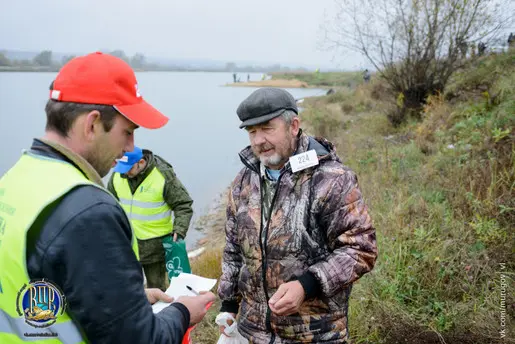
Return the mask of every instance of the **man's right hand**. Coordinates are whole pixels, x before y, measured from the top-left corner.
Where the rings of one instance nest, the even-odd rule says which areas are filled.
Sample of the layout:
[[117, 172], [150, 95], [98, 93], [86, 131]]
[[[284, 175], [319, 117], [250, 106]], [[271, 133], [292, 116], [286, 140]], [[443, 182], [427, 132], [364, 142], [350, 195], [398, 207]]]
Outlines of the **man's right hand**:
[[183, 296], [178, 298], [176, 302], [183, 304], [189, 311], [190, 315], [190, 327], [200, 322], [203, 318], [207, 312], [209, 304], [216, 300], [216, 296], [211, 292], [206, 292], [201, 294], [198, 296]]
[[[219, 330], [220, 334], [222, 334], [226, 336], [228, 335], [225, 332], [225, 326], [219, 326]], [[229, 319], [228, 318], [227, 323], [229, 326], [233, 324], [233, 321]], [[230, 313], [235, 320], [237, 315], [236, 313], [235, 313]]]

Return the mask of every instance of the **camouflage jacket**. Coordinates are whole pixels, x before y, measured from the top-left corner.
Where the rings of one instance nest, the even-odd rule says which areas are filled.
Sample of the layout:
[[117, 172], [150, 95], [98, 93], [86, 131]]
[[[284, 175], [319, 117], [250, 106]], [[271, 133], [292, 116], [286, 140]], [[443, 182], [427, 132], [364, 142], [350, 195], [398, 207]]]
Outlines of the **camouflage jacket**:
[[[149, 150], [143, 149], [144, 158], [147, 162], [147, 166], [136, 177], [128, 179], [130, 188], [133, 194], [153, 169], [155, 166], [159, 170], [164, 177], [166, 181], [163, 193], [163, 197], [172, 210], [174, 217], [174, 233], [177, 233], [180, 237], [185, 238], [193, 215], [193, 211], [192, 207], [193, 201], [188, 192], [176, 175], [172, 167], [169, 163], [159, 156], [154, 154]], [[118, 197], [113, 182], [114, 172], [109, 179], [107, 188], [117, 199]]]
[[[281, 171], [266, 227], [261, 222], [263, 182], [258, 160], [248, 146], [239, 155], [245, 166], [232, 183], [227, 210], [226, 241], [223, 256], [222, 274], [218, 290], [222, 303], [222, 311], [237, 311], [229, 305], [239, 305], [239, 331], [253, 343], [345, 343], [348, 337], [347, 320], [348, 300], [353, 282], [373, 268], [377, 254], [375, 231], [359, 188], [356, 175], [341, 163], [331, 143], [322, 138], [314, 138], [301, 134], [296, 154], [315, 149], [319, 160], [319, 165], [292, 173], [289, 161]], [[318, 287], [315, 295], [308, 295], [299, 312], [290, 316], [278, 316], [272, 313], [267, 302], [281, 284], [297, 279], [305, 281], [310, 275], [315, 279]]]

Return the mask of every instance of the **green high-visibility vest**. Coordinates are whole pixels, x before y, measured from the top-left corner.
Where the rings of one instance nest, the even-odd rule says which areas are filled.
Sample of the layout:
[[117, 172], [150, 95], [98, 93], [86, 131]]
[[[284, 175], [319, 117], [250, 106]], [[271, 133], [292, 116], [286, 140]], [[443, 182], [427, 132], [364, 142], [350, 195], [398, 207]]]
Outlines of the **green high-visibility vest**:
[[137, 239], [144, 240], [163, 236], [172, 233], [173, 227], [172, 211], [170, 207], [164, 200], [163, 194], [166, 181], [164, 177], [155, 166], [150, 173], [138, 187], [134, 194], [132, 194], [127, 178], [122, 178], [120, 174], [116, 173], [113, 178], [113, 185], [120, 202], [127, 213], [133, 227]]
[[[18, 292], [30, 282], [26, 264], [26, 245], [27, 233], [42, 211], [76, 187], [82, 185], [88, 185], [95, 186], [111, 195], [108, 191], [88, 180], [79, 170], [69, 163], [51, 158], [36, 155], [29, 152], [24, 152], [19, 160], [0, 180], [0, 343], [24, 343], [28, 341], [32, 343], [82, 343], [87, 341], [78, 327], [66, 312], [58, 316], [56, 321], [53, 325], [43, 328], [36, 328], [26, 323], [24, 314], [19, 314]], [[26, 334], [41, 333], [56, 333], [58, 337], [31, 337]], [[137, 242], [133, 237], [132, 244], [134, 252], [138, 257]]]

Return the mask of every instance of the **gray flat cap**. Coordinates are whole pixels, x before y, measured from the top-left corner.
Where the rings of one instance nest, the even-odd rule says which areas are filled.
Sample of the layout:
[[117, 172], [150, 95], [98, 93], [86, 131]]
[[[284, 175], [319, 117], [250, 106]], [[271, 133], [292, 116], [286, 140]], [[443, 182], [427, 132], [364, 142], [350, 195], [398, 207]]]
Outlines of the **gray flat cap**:
[[242, 122], [240, 128], [264, 123], [274, 118], [280, 116], [285, 110], [291, 110], [298, 114], [298, 110], [296, 101], [290, 93], [280, 88], [260, 88], [247, 97], [239, 106], [237, 109], [237, 115]]

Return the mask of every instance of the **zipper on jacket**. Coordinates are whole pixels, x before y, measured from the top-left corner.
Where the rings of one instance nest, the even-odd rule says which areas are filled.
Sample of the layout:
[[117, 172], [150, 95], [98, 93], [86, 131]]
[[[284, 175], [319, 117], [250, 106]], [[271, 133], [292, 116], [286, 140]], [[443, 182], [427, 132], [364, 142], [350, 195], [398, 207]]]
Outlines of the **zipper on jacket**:
[[132, 220], [133, 208], [134, 198], [134, 194], [132, 194], [131, 202], [130, 207], [130, 215], [129, 219]]
[[267, 329], [272, 335], [270, 343], [273, 343], [275, 340], [275, 334], [272, 329], [270, 320], [271, 314], [271, 310], [268, 304], [270, 297], [269, 297], [266, 279], [267, 263], [266, 257], [267, 243], [267, 239], [269, 226], [274, 204], [276, 200], [280, 185], [282, 173], [277, 180], [277, 185], [275, 189], [271, 204], [270, 205], [269, 214], [267, 224], [263, 229], [263, 198], [264, 182], [263, 177], [260, 176], [260, 184], [261, 206], [261, 214], [260, 243], [262, 255], [262, 272], [263, 286], [266, 299], [267, 307], [266, 317], [265, 324]]

